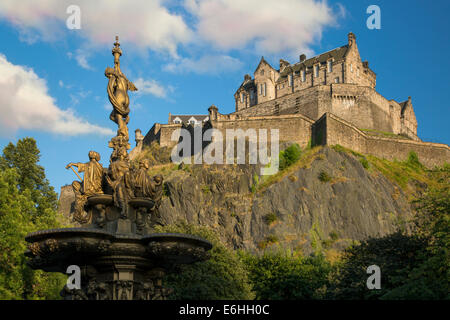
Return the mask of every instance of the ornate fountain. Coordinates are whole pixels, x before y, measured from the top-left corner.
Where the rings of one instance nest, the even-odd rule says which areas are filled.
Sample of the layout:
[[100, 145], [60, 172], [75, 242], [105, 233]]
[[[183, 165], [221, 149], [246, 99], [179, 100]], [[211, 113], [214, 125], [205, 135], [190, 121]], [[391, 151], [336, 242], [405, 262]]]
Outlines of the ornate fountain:
[[[79, 228], [66, 228], [37, 231], [26, 236], [26, 240], [29, 244], [26, 254], [30, 259], [28, 263], [33, 269], [41, 269], [47, 272], [60, 272], [65, 274], [69, 266], [75, 266], [80, 272], [80, 286], [67, 284], [60, 293], [65, 299], [78, 300], [147, 300], [166, 299], [172, 289], [163, 287], [162, 280], [165, 274], [177, 264], [185, 264], [208, 259], [208, 252], [212, 247], [211, 243], [199, 237], [183, 234], [154, 233], [153, 228], [159, 221], [158, 209], [163, 193], [163, 177], [159, 175], [152, 176], [148, 175], [149, 163], [145, 160], [141, 160], [137, 168], [131, 168], [128, 153], [130, 148], [128, 131], [129, 113], [129, 102], [128, 91], [136, 91], [134, 84], [127, 79], [120, 69], [120, 57], [122, 53], [117, 36], [112, 53], [114, 57], [114, 68], [106, 67], [105, 76], [109, 79], [107, 87], [108, 96], [113, 108], [109, 118], [118, 125], [117, 135], [109, 141], [109, 146], [112, 150], [109, 167], [105, 168], [99, 163], [100, 155], [93, 150], [88, 153], [89, 163], [69, 163], [65, 169], [71, 168], [80, 180], [72, 183], [75, 199], [73, 219], [83, 226]], [[84, 173], [84, 178], [80, 177], [78, 173]]]

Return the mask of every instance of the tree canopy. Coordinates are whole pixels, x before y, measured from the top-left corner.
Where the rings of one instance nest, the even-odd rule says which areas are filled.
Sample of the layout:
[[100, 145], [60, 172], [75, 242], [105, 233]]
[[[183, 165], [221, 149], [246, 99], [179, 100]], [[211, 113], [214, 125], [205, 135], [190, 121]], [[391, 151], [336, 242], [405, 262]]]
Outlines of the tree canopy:
[[3, 154], [0, 158], [0, 299], [59, 299], [59, 291], [63, 285], [64, 275], [45, 273], [41, 271], [34, 271], [26, 265], [26, 259], [24, 255], [26, 248], [25, 236], [31, 232], [44, 229], [59, 227], [56, 210], [57, 196], [45, 176], [44, 168], [38, 165], [39, 157], [39, 151], [33, 138], [24, 138], [15, 145], [11, 143], [3, 150]]

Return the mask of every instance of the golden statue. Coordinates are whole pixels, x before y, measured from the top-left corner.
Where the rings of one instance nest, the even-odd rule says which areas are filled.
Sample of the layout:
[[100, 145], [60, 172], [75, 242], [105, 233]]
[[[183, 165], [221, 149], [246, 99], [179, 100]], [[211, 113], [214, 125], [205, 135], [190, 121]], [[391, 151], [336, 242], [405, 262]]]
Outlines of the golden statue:
[[107, 91], [109, 99], [113, 107], [113, 110], [110, 115], [110, 119], [116, 123], [119, 127], [117, 135], [120, 136], [124, 136], [128, 141], [128, 130], [127, 126], [129, 119], [129, 101], [128, 90], [133, 91], [137, 91], [137, 89], [133, 83], [127, 79], [120, 69], [120, 57], [122, 54], [118, 37], [116, 35], [116, 41], [112, 50], [112, 53], [114, 57], [114, 68], [107, 67], [105, 71], [105, 76], [109, 79], [107, 87]]
[[104, 170], [101, 164], [99, 163], [100, 159], [100, 154], [94, 151], [90, 151], [88, 155], [90, 160], [88, 163], [69, 163], [66, 167], [66, 169], [72, 168], [79, 178], [81, 179], [77, 173], [72, 167], [77, 167], [78, 173], [84, 172], [84, 177], [81, 182], [79, 181], [73, 181], [72, 186], [75, 196], [74, 220], [75, 220], [81, 223], [86, 223], [89, 218], [83, 210], [89, 196], [99, 194], [103, 194], [102, 183]]

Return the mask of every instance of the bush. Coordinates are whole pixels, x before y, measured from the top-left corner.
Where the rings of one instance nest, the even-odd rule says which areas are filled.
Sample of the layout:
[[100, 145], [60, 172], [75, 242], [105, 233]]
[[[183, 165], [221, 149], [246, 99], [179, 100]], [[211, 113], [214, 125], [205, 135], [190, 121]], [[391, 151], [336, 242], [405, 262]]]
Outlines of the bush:
[[274, 213], [271, 213], [267, 214], [264, 218], [265, 222], [269, 225], [277, 220], [278, 220], [278, 216]]
[[364, 157], [365, 158], [360, 158], [360, 160], [359, 160], [362, 165], [365, 169], [369, 169], [370, 165], [369, 167], [369, 163], [368, 160]]
[[298, 160], [300, 159], [301, 153], [301, 149], [299, 145], [295, 143], [290, 146], [284, 150], [285, 151], [280, 152], [279, 167], [280, 170], [283, 170], [290, 166]]
[[319, 180], [325, 183], [326, 182], [327, 182], [331, 181], [332, 177], [326, 172], [322, 170], [319, 174], [318, 179], [319, 177]]

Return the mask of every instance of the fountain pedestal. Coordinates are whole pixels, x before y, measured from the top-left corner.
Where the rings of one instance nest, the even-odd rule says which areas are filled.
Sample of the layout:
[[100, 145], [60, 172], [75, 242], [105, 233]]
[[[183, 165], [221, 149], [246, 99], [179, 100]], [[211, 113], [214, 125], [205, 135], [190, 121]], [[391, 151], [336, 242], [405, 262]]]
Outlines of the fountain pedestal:
[[29, 244], [26, 254], [30, 258], [29, 265], [34, 269], [41, 269], [48, 272], [57, 272], [66, 273], [68, 267], [72, 265], [79, 267], [81, 272], [80, 277], [81, 283], [80, 288], [70, 289], [66, 286], [61, 293], [65, 299], [82, 300], [148, 300], [165, 299], [171, 290], [162, 286], [162, 277], [177, 264], [191, 263], [208, 259], [208, 252], [212, 247], [210, 242], [195, 236], [183, 234], [157, 233], [145, 235], [111, 233], [107, 231], [90, 228], [66, 228], [40, 231], [29, 234], [25, 239]]

